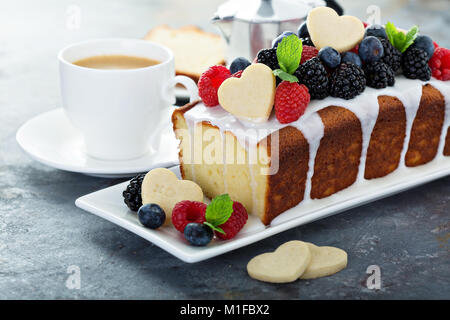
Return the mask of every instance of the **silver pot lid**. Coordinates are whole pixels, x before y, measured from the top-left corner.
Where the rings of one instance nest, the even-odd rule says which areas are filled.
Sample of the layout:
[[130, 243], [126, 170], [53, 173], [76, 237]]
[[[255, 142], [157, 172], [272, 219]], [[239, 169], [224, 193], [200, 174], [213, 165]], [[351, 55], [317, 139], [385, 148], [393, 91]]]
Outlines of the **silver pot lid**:
[[219, 6], [213, 20], [238, 20], [255, 23], [274, 22], [286, 21], [303, 17], [306, 17], [309, 11], [313, 8], [319, 6], [324, 6], [325, 2], [321, 0], [230, 0]]

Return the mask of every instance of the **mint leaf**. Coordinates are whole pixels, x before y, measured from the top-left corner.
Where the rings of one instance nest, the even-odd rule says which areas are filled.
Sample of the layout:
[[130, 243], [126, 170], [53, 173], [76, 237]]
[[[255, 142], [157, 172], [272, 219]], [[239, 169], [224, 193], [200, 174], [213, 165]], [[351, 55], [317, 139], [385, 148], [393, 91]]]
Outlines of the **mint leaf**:
[[389, 40], [394, 47], [395, 47], [394, 40], [396, 32], [397, 34], [397, 30], [396, 28], [392, 22], [388, 22], [385, 26], [385, 29]]
[[297, 82], [299, 81], [297, 77], [286, 72], [280, 69], [275, 69], [274, 71], [273, 69], [273, 74], [283, 80], [291, 82]]
[[406, 35], [401, 31], [397, 30], [397, 29], [392, 22], [388, 22], [385, 27], [386, 32], [389, 40], [394, 47], [402, 53], [413, 43], [416, 38], [418, 34], [419, 29], [417, 26], [413, 26], [407, 33]]
[[214, 231], [216, 231], [223, 234], [227, 234], [223, 231], [224, 230], [211, 224], [207, 222], [202, 223], [208, 226]]
[[233, 202], [228, 194], [224, 194], [215, 197], [207, 207], [206, 211], [205, 216], [206, 221], [210, 227], [214, 227], [213, 229], [223, 224], [228, 220], [231, 215], [233, 211]]
[[416, 38], [418, 34], [418, 26], [415, 25], [409, 30], [405, 37], [405, 41], [403, 50], [402, 52], [406, 50], [410, 45], [412, 45]]
[[302, 49], [302, 42], [296, 35], [292, 34], [292, 35], [285, 37], [278, 45], [276, 53], [277, 53], [277, 57], [281, 70], [289, 74], [293, 74], [298, 67], [301, 59]]

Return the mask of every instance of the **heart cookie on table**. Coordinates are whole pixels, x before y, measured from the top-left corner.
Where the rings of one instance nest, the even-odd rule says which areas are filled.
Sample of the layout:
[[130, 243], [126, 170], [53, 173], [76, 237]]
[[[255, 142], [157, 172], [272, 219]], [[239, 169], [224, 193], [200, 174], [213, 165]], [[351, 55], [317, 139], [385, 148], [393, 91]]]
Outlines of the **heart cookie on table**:
[[311, 253], [311, 261], [310, 263], [304, 272], [300, 277], [300, 279], [313, 279], [317, 278], [331, 275], [340, 271], [347, 266], [347, 254], [344, 250], [334, 247], [324, 246], [320, 247], [315, 245], [311, 243], [306, 243]]
[[311, 261], [311, 254], [308, 246], [305, 242], [294, 240], [285, 243], [277, 248], [274, 252], [266, 253], [257, 256], [250, 260], [247, 266], [248, 275], [253, 278], [262, 281], [276, 283], [283, 283], [292, 282], [298, 279], [304, 272], [310, 263]]
[[357, 18], [353, 16], [340, 16], [332, 9], [328, 7], [317, 7], [310, 11], [307, 18], [307, 26], [310, 37], [316, 48], [319, 50], [324, 47], [330, 46], [339, 52], [345, 52], [350, 50], [360, 43], [364, 36], [365, 29], [363, 23]]
[[238, 118], [244, 120], [255, 122], [264, 122], [268, 120], [274, 104], [276, 81], [271, 69], [263, 63], [256, 63], [249, 66], [244, 70], [240, 78], [232, 77], [225, 80], [220, 86], [218, 90], [218, 99], [221, 106], [226, 110]]
[[143, 204], [152, 203], [158, 204], [164, 211], [166, 215], [166, 224], [171, 222], [172, 211], [175, 205], [179, 202], [185, 200], [197, 201], [202, 202], [204, 198], [202, 190], [196, 183], [188, 180], [179, 180], [173, 172], [164, 168], [158, 168], [152, 170], [147, 173], [142, 183], [141, 191], [142, 201]]

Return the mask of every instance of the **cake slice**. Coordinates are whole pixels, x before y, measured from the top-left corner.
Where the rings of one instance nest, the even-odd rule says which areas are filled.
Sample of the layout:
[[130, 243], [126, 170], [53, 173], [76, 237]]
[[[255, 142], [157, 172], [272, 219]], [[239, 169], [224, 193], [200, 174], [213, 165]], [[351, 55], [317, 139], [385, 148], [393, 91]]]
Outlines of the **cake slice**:
[[197, 82], [201, 74], [211, 65], [221, 65], [225, 64], [225, 47], [223, 41], [220, 36], [215, 34], [206, 32], [195, 26], [186, 26], [176, 29], [165, 25], [161, 25], [148, 32], [144, 39], [159, 43], [167, 47], [173, 51], [175, 58], [175, 67], [177, 75], [184, 75], [190, 77]]

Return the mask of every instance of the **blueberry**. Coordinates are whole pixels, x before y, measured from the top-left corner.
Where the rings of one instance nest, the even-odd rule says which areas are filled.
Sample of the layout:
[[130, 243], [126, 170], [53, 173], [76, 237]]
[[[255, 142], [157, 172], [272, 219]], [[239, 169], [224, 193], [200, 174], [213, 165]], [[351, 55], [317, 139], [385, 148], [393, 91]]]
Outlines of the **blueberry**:
[[213, 236], [213, 230], [208, 226], [204, 224], [198, 223], [191, 223], [187, 224], [184, 230], [184, 235], [187, 241], [191, 244], [195, 246], [205, 246], [212, 240]]
[[233, 74], [248, 67], [251, 63], [250, 61], [243, 57], [238, 57], [233, 60], [230, 66], [230, 70], [231, 74]]
[[432, 56], [434, 52], [435, 48], [432, 39], [428, 36], [424, 35], [421, 35], [417, 36], [414, 42], [411, 46], [411, 47], [415, 47], [425, 51], [427, 53], [428, 59], [429, 60]]
[[331, 47], [324, 47], [318, 51], [318, 58], [321, 60], [324, 65], [330, 68], [336, 68], [341, 62], [341, 57], [338, 51]]
[[369, 26], [366, 28], [364, 37], [373, 36], [387, 39], [387, 34], [383, 26], [382, 26], [378, 24], [374, 24], [370, 26]]
[[298, 31], [297, 33], [299, 38], [308, 38], [310, 37], [309, 32], [307, 28], [307, 26], [306, 21], [299, 26]]
[[166, 215], [163, 209], [157, 204], [150, 203], [141, 206], [138, 211], [137, 215], [140, 222], [147, 228], [156, 229], [162, 225], [165, 221]]
[[284, 31], [284, 32], [275, 38], [272, 42], [272, 48], [276, 48], [281, 41], [286, 37], [293, 34], [296, 34], [290, 31]]
[[360, 67], [362, 67], [362, 62], [360, 58], [357, 53], [351, 52], [344, 52], [341, 57], [341, 63], [348, 62], [355, 64]]
[[374, 62], [379, 60], [383, 55], [384, 53], [384, 49], [382, 44], [380, 40], [376, 37], [372, 36], [367, 36], [369, 37], [364, 38], [360, 44], [359, 46], [358, 53], [359, 51], [359, 56], [363, 62], [368, 63]]

